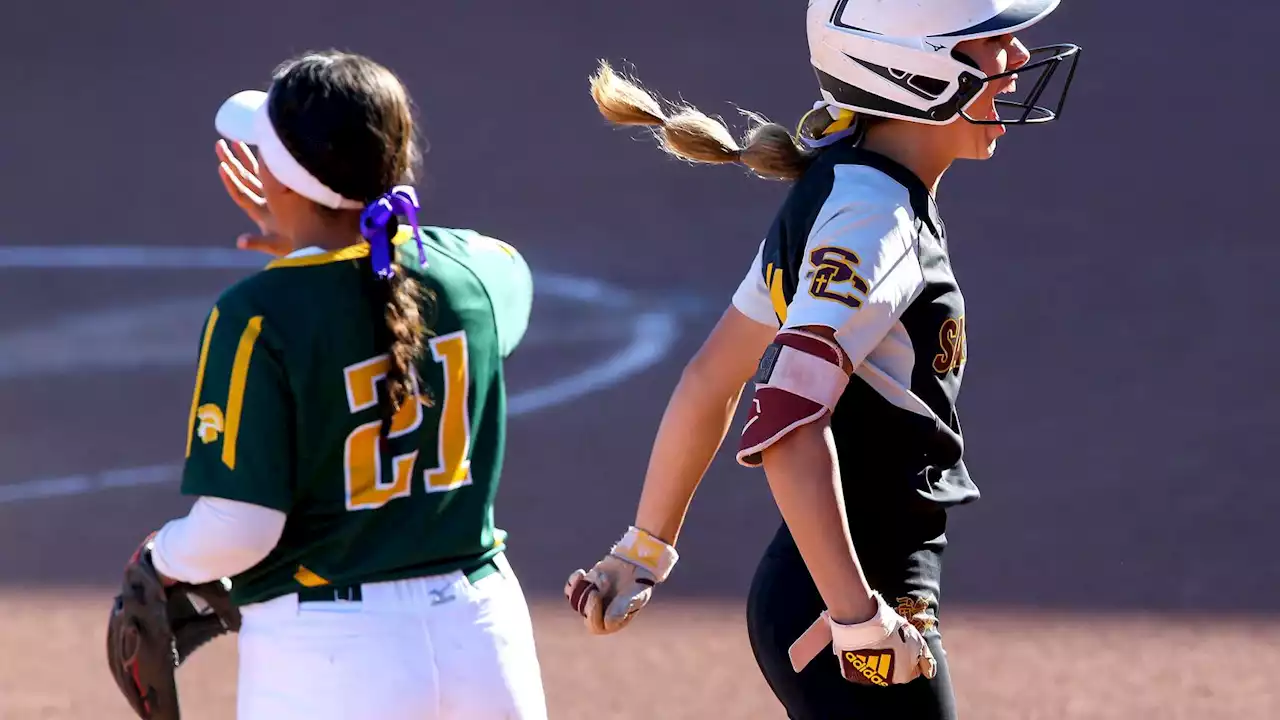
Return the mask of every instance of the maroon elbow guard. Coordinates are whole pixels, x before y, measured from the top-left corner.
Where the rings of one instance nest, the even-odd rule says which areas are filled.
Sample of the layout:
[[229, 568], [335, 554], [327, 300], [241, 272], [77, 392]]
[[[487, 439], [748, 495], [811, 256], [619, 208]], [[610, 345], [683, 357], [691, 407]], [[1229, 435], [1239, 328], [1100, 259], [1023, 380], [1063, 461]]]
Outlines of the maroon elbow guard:
[[761, 466], [763, 452], [795, 429], [820, 419], [833, 409], [848, 383], [848, 377], [843, 368], [844, 353], [836, 344], [812, 333], [796, 330], [782, 330], [764, 353], [755, 380], [755, 396], [740, 439], [737, 461], [746, 467]]

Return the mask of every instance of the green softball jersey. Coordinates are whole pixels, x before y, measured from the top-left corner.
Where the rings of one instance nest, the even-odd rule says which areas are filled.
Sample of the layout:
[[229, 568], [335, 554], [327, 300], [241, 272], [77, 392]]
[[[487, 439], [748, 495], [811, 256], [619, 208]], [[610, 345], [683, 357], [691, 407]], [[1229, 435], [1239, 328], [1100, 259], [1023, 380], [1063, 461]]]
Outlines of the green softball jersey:
[[474, 566], [501, 552], [506, 533], [494, 526], [494, 502], [504, 457], [506, 410], [503, 362], [524, 336], [532, 307], [532, 279], [525, 261], [511, 246], [472, 231], [429, 227], [421, 230], [427, 261], [423, 266], [407, 229], [396, 237], [395, 253], [403, 271], [418, 281], [425, 291], [423, 307], [430, 334], [417, 369], [422, 391], [395, 415], [383, 440], [378, 386], [388, 367], [385, 322], [365, 243], [335, 251], [282, 258], [223, 292], [205, 321], [189, 422], [182, 491], [186, 495], [219, 497], [273, 508], [288, 513], [282, 538], [262, 562], [232, 578], [236, 604], [259, 602], [308, 587], [347, 585], [442, 573]]

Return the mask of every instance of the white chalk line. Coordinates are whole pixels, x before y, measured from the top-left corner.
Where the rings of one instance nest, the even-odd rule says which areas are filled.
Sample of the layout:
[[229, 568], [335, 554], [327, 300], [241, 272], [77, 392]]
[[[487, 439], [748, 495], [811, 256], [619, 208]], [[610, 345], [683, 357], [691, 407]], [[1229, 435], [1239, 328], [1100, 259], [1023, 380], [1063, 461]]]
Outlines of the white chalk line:
[[145, 269], [261, 269], [270, 259], [266, 255], [237, 249], [212, 247], [162, 246], [97, 246], [52, 245], [48, 246], [0, 246], [0, 269], [67, 269], [71, 268], [140, 270]]
[[[0, 246], [0, 270], [83, 269], [155, 270], [172, 269], [243, 270], [262, 269], [271, 258], [255, 252], [218, 247], [53, 245], [49, 246]], [[547, 287], [554, 287], [557, 297], [601, 304], [608, 307], [630, 305], [631, 295], [624, 290], [594, 278], [535, 270], [535, 294]]]
[[[542, 411], [612, 387], [660, 362], [671, 350], [679, 334], [678, 315], [674, 310], [647, 310], [632, 318], [630, 342], [611, 356], [576, 373], [527, 390], [508, 395], [508, 416], [517, 417]], [[83, 268], [146, 269], [183, 268], [224, 269], [251, 269], [263, 266], [262, 257], [240, 251], [211, 248], [81, 247], [68, 246], [34, 247], [0, 246], [0, 269]], [[35, 500], [84, 495], [111, 489], [147, 486], [178, 481], [181, 471], [181, 463], [167, 463], [23, 481], [0, 486], [0, 505]], [[601, 306], [635, 310], [630, 293], [597, 279], [535, 271], [535, 292]]]

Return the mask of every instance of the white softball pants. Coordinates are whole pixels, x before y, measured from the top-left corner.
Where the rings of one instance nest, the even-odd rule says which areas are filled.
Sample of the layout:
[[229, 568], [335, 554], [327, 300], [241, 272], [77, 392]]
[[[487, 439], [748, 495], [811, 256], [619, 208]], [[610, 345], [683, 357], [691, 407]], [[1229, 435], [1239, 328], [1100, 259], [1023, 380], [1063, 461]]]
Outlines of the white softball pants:
[[520, 586], [504, 556], [496, 558], [500, 570], [473, 584], [460, 572], [429, 577], [364, 585], [360, 602], [299, 602], [295, 594], [243, 607], [239, 642], [238, 720], [545, 720], [547, 713], [529, 611]]

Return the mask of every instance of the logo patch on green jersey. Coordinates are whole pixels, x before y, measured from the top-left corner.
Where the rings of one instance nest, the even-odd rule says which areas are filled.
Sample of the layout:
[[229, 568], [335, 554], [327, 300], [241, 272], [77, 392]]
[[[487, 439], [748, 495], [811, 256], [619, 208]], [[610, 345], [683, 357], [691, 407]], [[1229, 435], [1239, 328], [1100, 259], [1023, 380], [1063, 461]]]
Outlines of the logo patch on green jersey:
[[224, 418], [222, 410], [215, 404], [208, 403], [198, 407], [196, 434], [205, 445], [217, 440], [224, 430]]

